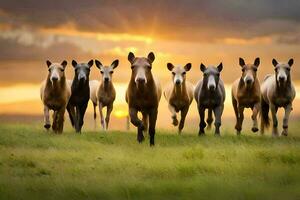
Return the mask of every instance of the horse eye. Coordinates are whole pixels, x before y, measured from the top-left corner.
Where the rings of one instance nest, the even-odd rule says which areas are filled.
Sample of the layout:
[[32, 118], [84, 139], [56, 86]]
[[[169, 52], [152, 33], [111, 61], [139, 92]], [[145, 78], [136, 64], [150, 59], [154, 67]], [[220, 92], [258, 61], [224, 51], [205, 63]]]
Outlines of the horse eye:
[[290, 71], [290, 68], [287, 68], [287, 71]]
[[113, 71], [110, 71], [110, 74], [113, 74]]
[[148, 70], [149, 69], [153, 68], [151, 66], [147, 66]]
[[64, 73], [64, 69], [60, 69], [62, 73], [63, 71]]
[[103, 71], [100, 71], [101, 74], [103, 74]]
[[131, 69], [134, 69], [134, 66], [132, 64]]
[[171, 74], [175, 76], [175, 72], [171, 72], [173, 73]]
[[257, 69], [256, 68], [253, 69], [256, 73]]
[[183, 72], [182, 75], [185, 75], [186, 73], [187, 72]]
[[242, 72], [245, 72], [245, 69], [243, 67]]

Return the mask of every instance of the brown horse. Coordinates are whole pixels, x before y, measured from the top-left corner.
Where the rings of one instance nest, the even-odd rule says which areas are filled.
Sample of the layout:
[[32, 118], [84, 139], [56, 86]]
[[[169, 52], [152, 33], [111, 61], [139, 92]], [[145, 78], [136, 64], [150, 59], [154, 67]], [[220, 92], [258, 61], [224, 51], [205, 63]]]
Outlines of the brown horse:
[[[126, 93], [126, 101], [129, 107], [129, 114], [131, 123], [138, 128], [137, 138], [138, 142], [142, 142], [144, 139], [143, 131], [147, 130], [149, 121], [149, 126], [150, 144], [151, 146], [155, 144], [154, 138], [155, 136], [155, 129], [158, 111], [158, 107], [161, 96], [161, 88], [159, 83], [153, 76], [151, 70], [153, 61], [155, 60], [155, 55], [151, 52], [149, 53], [147, 58], [143, 57], [136, 57], [131, 51], [128, 56], [128, 59], [131, 64], [132, 73]], [[141, 121], [138, 117], [138, 112], [142, 113], [143, 118]]]
[[261, 116], [261, 133], [264, 134], [264, 126], [269, 127], [269, 120], [268, 113], [270, 108], [273, 124], [273, 128], [272, 132], [273, 136], [278, 136], [278, 121], [276, 115], [278, 108], [283, 107], [285, 111], [283, 122], [283, 128], [282, 135], [287, 136], [288, 134], [288, 126], [289, 116], [292, 110], [292, 103], [296, 95], [295, 89], [293, 84], [292, 84], [290, 72], [291, 67], [294, 61], [291, 59], [286, 63], [278, 63], [274, 58], [272, 61], [275, 71], [275, 75], [267, 75], [264, 80], [261, 87], [261, 109], [262, 107]]
[[252, 108], [252, 117], [253, 122], [252, 131], [257, 133], [258, 129], [257, 115], [260, 111], [260, 86], [259, 81], [257, 77], [257, 69], [260, 63], [260, 59], [258, 58], [255, 59], [254, 64], [245, 64], [245, 61], [241, 58], [239, 58], [239, 63], [242, 68], [242, 76], [233, 83], [232, 88], [232, 102], [236, 118], [236, 123], [235, 127], [238, 135], [241, 133], [243, 120], [244, 120], [244, 115], [243, 113], [245, 108]]
[[164, 95], [168, 103], [168, 107], [172, 115], [173, 123], [174, 126], [177, 126], [178, 124], [176, 113], [181, 112], [181, 117], [180, 122], [178, 128], [180, 134], [184, 126], [185, 119], [189, 109], [191, 102], [192, 104], [193, 97], [194, 87], [190, 82], [186, 81], [186, 72], [190, 70], [192, 66], [191, 63], [186, 64], [184, 67], [178, 66], [175, 67], [172, 63], [168, 63], [167, 66], [168, 70], [172, 72], [172, 83], [169, 84], [166, 88], [164, 92]]
[[61, 133], [63, 130], [64, 120], [64, 116], [65, 110], [71, 94], [70, 88], [66, 81], [65, 72], [64, 73], [67, 63], [65, 60], [61, 64], [57, 63], [52, 63], [47, 60], [47, 64], [49, 73], [46, 80], [44, 80], [41, 86], [40, 91], [40, 96], [42, 101], [44, 105], [44, 126], [47, 130], [51, 127], [50, 122], [49, 114], [49, 110], [54, 110], [53, 117], [53, 121], [52, 128], [55, 133]]

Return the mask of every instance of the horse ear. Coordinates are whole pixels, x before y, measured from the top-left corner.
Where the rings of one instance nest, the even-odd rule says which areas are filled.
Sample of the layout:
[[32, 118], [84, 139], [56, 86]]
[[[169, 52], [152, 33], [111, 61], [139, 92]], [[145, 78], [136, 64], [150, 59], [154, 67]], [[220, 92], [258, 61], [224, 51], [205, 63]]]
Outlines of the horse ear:
[[260, 58], [257, 57], [254, 62], [254, 64], [257, 68], [259, 66], [260, 62]]
[[94, 62], [94, 60], [90, 60], [88, 63], [88, 66], [91, 68], [93, 66]]
[[239, 64], [242, 68], [243, 67], [245, 66], [245, 62], [243, 58], [239, 58]]
[[148, 60], [150, 61], [151, 65], [155, 59], [155, 56], [153, 52], [150, 52], [148, 55]]
[[114, 61], [113, 61], [111, 65], [113, 68], [114, 70], [119, 64], [119, 60], [117, 59]]
[[295, 60], [291, 59], [288, 61], [289, 66], [291, 67], [293, 65], [294, 61]]
[[202, 63], [201, 62], [200, 69], [203, 73], [206, 69], [206, 66]]
[[135, 56], [131, 51], [128, 55], [128, 60], [132, 65], [135, 58]]
[[273, 66], [276, 67], [278, 65], [278, 61], [277, 63], [276, 59], [273, 58], [272, 61]]
[[218, 71], [221, 72], [223, 68], [223, 66], [222, 61], [217, 67]]
[[185, 71], [189, 71], [191, 69], [192, 65], [191, 63], [187, 63], [184, 67]]
[[167, 63], [167, 67], [169, 71], [172, 71], [174, 67], [175, 66], [171, 63]]
[[74, 60], [72, 60], [72, 66], [75, 67], [77, 66], [77, 62]]
[[95, 62], [97, 68], [101, 69], [102, 65], [103, 66], [101, 62], [100, 61], [96, 59]]
[[64, 67], [62, 68], [66, 68], [67, 65], [67, 61], [65, 60], [60, 64]]
[[46, 63], [48, 67], [50, 67], [52, 63], [48, 60], [47, 59]]

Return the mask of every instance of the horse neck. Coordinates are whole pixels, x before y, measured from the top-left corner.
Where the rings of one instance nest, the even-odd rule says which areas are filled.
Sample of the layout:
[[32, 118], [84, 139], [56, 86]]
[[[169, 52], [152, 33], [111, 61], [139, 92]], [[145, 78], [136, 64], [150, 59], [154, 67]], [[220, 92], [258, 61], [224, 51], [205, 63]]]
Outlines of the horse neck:
[[287, 81], [284, 85], [280, 85], [279, 82], [278, 82], [276, 77], [275, 76], [276, 86], [276, 91], [281, 94], [286, 94], [291, 88], [291, 77], [289, 76], [287, 77]]
[[48, 75], [47, 79], [46, 88], [48, 88], [52, 91], [59, 92], [59, 91], [63, 91], [65, 89], [66, 85], [66, 80], [65, 76], [61, 77], [60, 81], [56, 82], [57, 83], [52, 83], [50, 79], [50, 75]]
[[243, 89], [247, 91], [251, 91], [254, 90], [258, 82], [257, 76], [256, 78], [255, 76], [254, 81], [252, 85], [247, 87], [243, 80], [243, 79], [241, 76], [238, 86], [239, 89]]
[[83, 89], [88, 87], [89, 89], [89, 77], [87, 77], [87, 79], [84, 83], [80, 84], [80, 80], [79, 82], [78, 77], [76, 74], [73, 79], [72, 86], [73, 89]]
[[113, 85], [112, 81], [110, 81], [106, 83], [103, 81], [102, 80], [101, 87], [103, 87], [104, 91], [107, 92], [111, 91], [113, 87]]
[[173, 90], [173, 94], [176, 96], [181, 96], [185, 94], [186, 94], [186, 82], [184, 81], [183, 80], [182, 84], [178, 85], [174, 84]]

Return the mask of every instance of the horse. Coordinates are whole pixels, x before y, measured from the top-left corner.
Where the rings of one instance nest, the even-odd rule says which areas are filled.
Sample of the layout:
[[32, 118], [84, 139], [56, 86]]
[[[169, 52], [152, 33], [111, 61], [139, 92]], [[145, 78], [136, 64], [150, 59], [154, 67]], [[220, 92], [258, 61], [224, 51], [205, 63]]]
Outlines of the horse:
[[50, 124], [49, 111], [52, 110], [54, 111], [53, 115], [53, 119], [52, 128], [55, 133], [63, 133], [64, 117], [65, 110], [71, 94], [71, 90], [66, 81], [65, 73], [65, 69], [67, 65], [67, 61], [63, 61], [61, 64], [57, 63], [51, 63], [48, 59], [46, 62], [49, 71], [46, 80], [43, 81], [40, 88], [40, 97], [43, 103], [44, 107], [44, 129], [49, 130], [51, 126]]
[[240, 135], [244, 118], [244, 114], [243, 113], [245, 108], [252, 108], [252, 116], [251, 116], [253, 123], [252, 132], [258, 132], [258, 126], [257, 117], [260, 111], [260, 85], [259, 81], [257, 77], [257, 70], [260, 63], [260, 59], [258, 58], [255, 59], [254, 64], [245, 64], [245, 60], [239, 57], [239, 64], [242, 69], [242, 76], [233, 83], [232, 88], [232, 103], [234, 111], [236, 118], [236, 123], [235, 128], [237, 132], [237, 135]]
[[167, 66], [168, 70], [172, 72], [172, 83], [169, 84], [166, 88], [164, 92], [165, 99], [166, 99], [168, 103], [168, 107], [171, 113], [173, 122], [171, 123], [175, 126], [177, 126], [178, 124], [176, 113], [181, 112], [181, 117], [180, 122], [178, 128], [178, 131], [180, 134], [184, 126], [186, 116], [188, 112], [191, 102], [192, 104], [193, 97], [194, 87], [190, 82], [186, 81], [186, 72], [190, 70], [192, 66], [191, 63], [186, 64], [184, 67], [178, 66], [175, 67], [172, 63], [168, 63]]
[[84, 121], [84, 116], [88, 105], [89, 97], [90, 99], [89, 79], [90, 69], [93, 65], [93, 60], [91, 60], [87, 63], [78, 63], [74, 60], [72, 61], [72, 65], [74, 68], [75, 73], [71, 86], [71, 91], [72, 93], [69, 101], [67, 106], [67, 110], [69, 114], [70, 120], [72, 125], [75, 129], [77, 133], [81, 133], [81, 131]]
[[[147, 131], [149, 122], [149, 124], [150, 146], [153, 146], [155, 143], [155, 129], [158, 111], [158, 107], [161, 96], [161, 88], [160, 84], [157, 79], [153, 77], [151, 70], [153, 61], [155, 60], [155, 56], [153, 52], [150, 52], [147, 57], [136, 57], [131, 51], [128, 55], [128, 61], [130, 62], [132, 71], [131, 76], [126, 93], [126, 101], [128, 105], [129, 109], [129, 114], [131, 122], [137, 129], [137, 140], [140, 144], [144, 139], [143, 130]], [[142, 112], [142, 121], [138, 117], [138, 112]]]
[[[99, 102], [99, 109], [101, 124], [103, 129], [106, 130], [108, 129], [109, 119], [110, 121], [110, 115], [113, 109], [113, 104], [116, 97], [116, 91], [112, 82], [112, 75], [114, 71], [114, 69], [118, 66], [119, 62], [119, 60], [114, 60], [110, 66], [103, 66], [101, 62], [95, 59], [95, 63], [97, 67], [102, 75], [102, 81], [100, 85], [100, 82], [96, 80], [90, 81], [90, 86], [91, 92], [90, 97], [93, 103], [94, 111], [94, 118], [96, 121], [96, 107]], [[102, 110], [105, 107], [107, 107], [105, 122]]]
[[203, 79], [198, 82], [196, 87], [194, 91], [194, 96], [197, 103], [197, 106], [200, 117], [199, 130], [199, 136], [205, 135], [204, 127], [206, 127], [205, 118], [205, 110], [208, 109], [208, 115], [207, 122], [209, 129], [211, 125], [213, 121], [212, 111], [214, 113], [215, 119], [215, 135], [220, 135], [221, 118], [224, 108], [224, 103], [226, 96], [225, 91], [224, 84], [221, 78], [220, 79], [220, 74], [223, 68], [223, 64], [221, 62], [217, 67], [211, 66], [206, 67], [202, 62], [199, 69], [203, 72]]
[[267, 75], [264, 80], [261, 87], [261, 133], [264, 134], [264, 128], [270, 126], [270, 121], [268, 115], [270, 109], [273, 123], [272, 136], [278, 136], [278, 121], [276, 115], [278, 108], [283, 107], [285, 111], [283, 122], [283, 126], [282, 135], [287, 136], [288, 134], [288, 126], [289, 118], [290, 114], [293, 109], [292, 104], [294, 99], [296, 95], [295, 88], [292, 82], [291, 77], [290, 70], [295, 60], [291, 59], [286, 63], [278, 63], [275, 59], [271, 60], [275, 70], [275, 74], [271, 75]]

